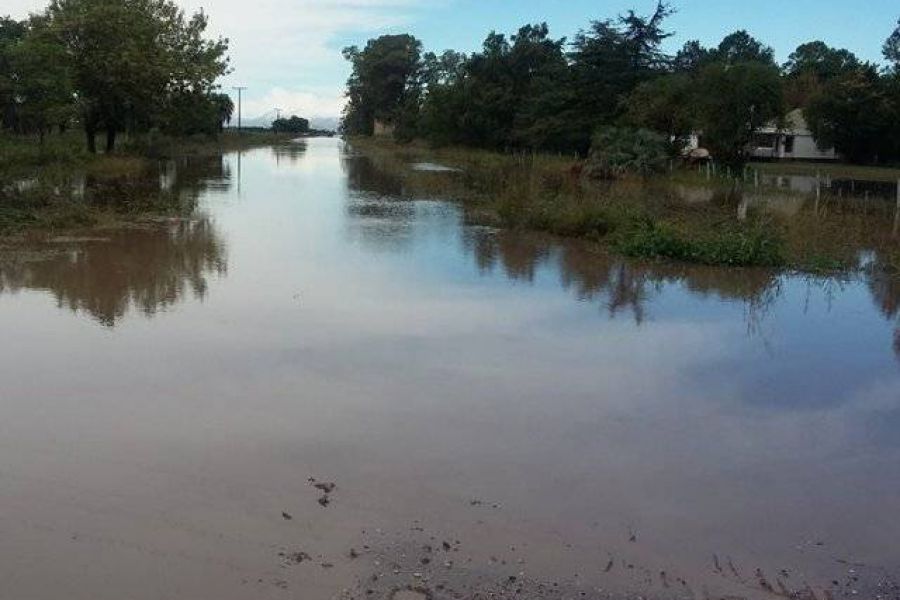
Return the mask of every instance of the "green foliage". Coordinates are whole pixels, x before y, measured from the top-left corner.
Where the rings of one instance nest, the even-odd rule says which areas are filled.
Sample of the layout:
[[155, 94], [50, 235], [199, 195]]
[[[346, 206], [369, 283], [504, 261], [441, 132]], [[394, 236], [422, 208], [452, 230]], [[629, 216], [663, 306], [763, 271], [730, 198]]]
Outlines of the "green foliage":
[[806, 110], [807, 119], [818, 143], [823, 146], [834, 147], [848, 159], [854, 162], [873, 162], [895, 156], [894, 137], [889, 132], [897, 132], [896, 117], [896, 103], [891, 101], [890, 89], [892, 82], [881, 77], [873, 67], [867, 66], [847, 73], [828, 82]]
[[658, 1], [656, 9], [650, 17], [639, 17], [632, 11], [615, 20], [594, 21], [589, 29], [576, 35], [570, 56], [577, 110], [573, 117], [577, 130], [582, 133], [581, 151], [585, 151], [589, 143], [589, 134], [601, 126], [609, 125], [620, 116], [622, 108], [620, 101], [638, 85], [667, 70], [669, 62], [661, 49], [662, 43], [672, 35], [663, 28], [664, 22], [674, 11], [666, 4]]
[[883, 45], [883, 56], [894, 65], [895, 70], [900, 71], [900, 19], [898, 19], [897, 27], [895, 29]]
[[799, 46], [789, 57], [783, 68], [785, 76], [785, 99], [789, 108], [807, 108], [810, 104], [822, 91], [823, 86], [833, 79], [860, 68], [862, 64], [853, 53], [845, 49], [835, 49], [820, 41], [814, 41]]
[[671, 225], [650, 221], [638, 224], [634, 227], [620, 232], [614, 243], [616, 250], [628, 256], [644, 258], [662, 258], [702, 264], [743, 267], [750, 266], [782, 266], [785, 262], [782, 240], [768, 226], [758, 225], [697, 236], [685, 235]]
[[8, 17], [0, 18], [0, 126], [9, 129], [15, 129], [17, 125], [17, 106], [15, 90], [16, 79], [13, 58], [16, 46], [25, 36], [27, 29], [27, 23], [14, 20]]
[[672, 70], [677, 73], [695, 73], [714, 59], [714, 53], [706, 48], [697, 40], [690, 40], [677, 52], [672, 62]]
[[753, 37], [746, 30], [739, 30], [725, 37], [716, 49], [711, 52], [711, 60], [728, 65], [734, 65], [749, 62], [759, 63], [768, 66], [775, 67], [774, 50]]
[[[781, 68], [775, 62], [773, 49], [743, 29], [733, 32], [712, 49], [690, 40], [671, 58], [661, 49], [671, 35], [664, 25], [674, 10], [665, 2], [659, 0], [653, 13], [643, 16], [631, 11], [617, 17], [593, 21], [570, 41], [553, 38], [546, 23], [523, 26], [513, 36], [491, 31], [478, 52], [468, 55], [451, 51], [421, 54], [421, 44], [410, 36], [385, 36], [369, 42], [364, 51], [352, 46], [343, 52], [353, 66], [342, 130], [349, 134], [372, 135], [376, 119], [392, 127], [397, 140], [425, 139], [434, 146], [459, 145], [510, 152], [545, 151], [587, 156], [591, 148], [591, 134], [603, 128], [628, 127], [656, 131], [675, 146], [691, 134], [698, 134], [715, 161], [739, 169], [749, 158], [751, 138], [762, 127], [779, 127], [789, 109], [800, 108], [812, 115], [820, 146], [833, 144], [856, 160], [896, 160], [900, 154], [896, 124], [900, 115], [900, 25], [883, 46], [886, 58], [899, 66], [883, 72], [861, 63], [852, 52], [815, 41], [799, 45]], [[855, 73], [870, 71], [881, 103], [873, 102], [865, 85], [846, 90]], [[875, 144], [873, 129], [881, 130], [883, 140]], [[851, 118], [855, 106], [858, 119]]]
[[352, 73], [347, 83], [348, 104], [345, 110], [342, 126], [345, 133], [371, 135], [376, 120], [396, 126], [401, 118], [408, 115], [404, 109], [417, 102], [420, 90], [421, 62], [421, 42], [411, 35], [386, 35], [369, 41], [363, 50], [353, 46], [343, 49], [343, 55], [351, 63]]
[[610, 127], [601, 129], [593, 136], [591, 152], [586, 171], [589, 176], [602, 179], [612, 179], [628, 174], [646, 176], [663, 170], [670, 156], [668, 150], [669, 146], [666, 139], [660, 135], [649, 130]]
[[227, 95], [188, 90], [180, 90], [170, 93], [167, 98], [165, 109], [160, 116], [159, 122], [161, 131], [169, 135], [177, 135], [190, 136], [199, 134], [214, 135], [220, 132], [223, 126], [223, 121], [233, 105]]
[[276, 119], [272, 124], [272, 128], [273, 132], [279, 133], [302, 134], [310, 131], [309, 120], [293, 115], [289, 119], [282, 118]]
[[681, 139], [691, 134], [694, 130], [697, 119], [696, 104], [698, 90], [696, 81], [685, 73], [674, 73], [655, 78], [638, 86], [625, 101], [626, 107], [625, 121], [631, 125], [665, 134], [667, 139]]
[[757, 61], [728, 65], [721, 63], [713, 63], [704, 68], [699, 75], [698, 84], [700, 95], [697, 99], [699, 129], [703, 132], [704, 142], [718, 160], [734, 168], [741, 168], [748, 158], [748, 146], [756, 130], [766, 124], [779, 119], [784, 115], [783, 91], [778, 69], [771, 65]]
[[[107, 150], [113, 150], [116, 134], [121, 131], [144, 131], [166, 120], [160, 111], [171, 105], [177, 112], [213, 92], [216, 79], [228, 70], [227, 39], [207, 40], [204, 36], [208, 18], [201, 12], [188, 17], [172, 0], [53, 0], [46, 13], [49, 25], [67, 57], [89, 146], [93, 150], [93, 134], [101, 127], [107, 130]], [[176, 115], [171, 121], [183, 123], [183, 115]]]
[[22, 131], [39, 132], [42, 141], [46, 132], [53, 126], [64, 128], [72, 116], [75, 96], [64, 50], [55, 40], [44, 17], [33, 16], [29, 22], [27, 34], [9, 50], [9, 58], [14, 74], [14, 91], [16, 99], [17, 128]]

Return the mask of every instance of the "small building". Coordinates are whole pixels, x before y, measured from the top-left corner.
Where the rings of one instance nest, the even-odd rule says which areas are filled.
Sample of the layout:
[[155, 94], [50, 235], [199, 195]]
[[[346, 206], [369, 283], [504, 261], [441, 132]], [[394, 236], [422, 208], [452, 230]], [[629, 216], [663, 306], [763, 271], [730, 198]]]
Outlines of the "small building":
[[750, 150], [752, 158], [762, 160], [796, 160], [819, 161], [832, 161], [841, 158], [833, 148], [825, 149], [819, 148], [806, 122], [802, 109], [796, 109], [785, 115], [783, 127], [773, 122], [758, 130], [754, 135]]

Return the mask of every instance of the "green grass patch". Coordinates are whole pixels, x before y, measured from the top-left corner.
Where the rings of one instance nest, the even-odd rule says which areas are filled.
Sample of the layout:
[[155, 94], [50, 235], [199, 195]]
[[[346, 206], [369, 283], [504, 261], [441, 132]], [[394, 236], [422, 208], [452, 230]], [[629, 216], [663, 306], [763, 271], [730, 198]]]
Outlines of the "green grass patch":
[[618, 232], [613, 241], [613, 248], [618, 252], [627, 256], [642, 258], [660, 258], [708, 265], [742, 267], [753, 266], [780, 267], [786, 262], [781, 238], [766, 226], [753, 226], [742, 229], [689, 235], [679, 231], [672, 225], [665, 223], [646, 222], [634, 227]]

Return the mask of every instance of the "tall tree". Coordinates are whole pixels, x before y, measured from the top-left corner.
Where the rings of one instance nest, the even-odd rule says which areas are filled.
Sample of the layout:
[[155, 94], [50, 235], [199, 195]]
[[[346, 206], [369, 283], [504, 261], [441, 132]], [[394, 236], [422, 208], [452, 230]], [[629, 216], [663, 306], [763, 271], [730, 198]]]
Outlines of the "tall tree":
[[896, 132], [896, 125], [893, 121], [889, 91], [889, 80], [883, 79], [873, 65], [866, 65], [827, 82], [821, 94], [811, 102], [806, 112], [808, 122], [818, 144], [822, 147], [833, 147], [847, 159], [854, 162], [872, 162], [888, 159], [893, 143], [892, 129]]
[[383, 36], [369, 41], [363, 50], [353, 46], [343, 49], [343, 55], [352, 64], [352, 72], [348, 82], [348, 101], [343, 120], [343, 129], [349, 133], [371, 135], [376, 119], [395, 126], [404, 125], [403, 120], [409, 118], [409, 111], [415, 108], [420, 96], [421, 56], [422, 44], [414, 36], [404, 34]]
[[228, 71], [227, 39], [208, 40], [203, 37], [208, 21], [202, 12], [189, 17], [171, 0], [53, 0], [47, 14], [69, 58], [89, 149], [95, 151], [94, 137], [100, 127], [106, 128], [106, 151], [113, 151], [117, 133], [127, 129], [140, 130], [153, 125], [170, 94], [186, 92], [204, 94], [211, 92], [216, 78]]
[[724, 38], [716, 49], [712, 53], [712, 58], [716, 61], [732, 65], [744, 62], [756, 62], [775, 67], [774, 50], [752, 36], [745, 30], [738, 30]]
[[664, 21], [675, 11], [667, 4], [660, 1], [652, 14], [646, 17], [640, 16], [631, 11], [615, 20], [594, 21], [589, 30], [580, 32], [576, 35], [570, 55], [577, 95], [579, 121], [578, 128], [584, 132], [583, 151], [589, 146], [591, 134], [598, 126], [611, 123], [621, 113], [621, 100], [639, 84], [666, 70], [668, 66], [668, 57], [662, 52], [662, 43], [672, 35], [664, 29]]
[[827, 82], [843, 74], [860, 67], [860, 61], [853, 53], [845, 49], [835, 49], [820, 41], [813, 41], [799, 46], [790, 56], [784, 65], [786, 102], [789, 108], [806, 108]]
[[676, 72], [691, 73], [695, 73], [712, 60], [712, 51], [706, 48], [697, 40], [692, 40], [685, 43], [683, 47], [677, 52], [672, 62], [672, 69]]
[[38, 133], [42, 143], [46, 133], [54, 126], [65, 127], [73, 113], [74, 93], [64, 50], [49, 30], [46, 18], [41, 16], [31, 16], [26, 36], [12, 48], [10, 56], [14, 74], [14, 90], [21, 130]]
[[883, 54], [885, 58], [893, 64], [896, 70], [900, 71], [900, 18], [895, 29], [885, 42], [883, 46]]
[[754, 134], [763, 125], [781, 118], [784, 113], [782, 89], [779, 71], [776, 67], [757, 61], [746, 61], [731, 65], [715, 63], [705, 67], [699, 77], [697, 105], [700, 129], [703, 133], [704, 143], [719, 161], [736, 168], [740, 167], [748, 160], [748, 148]]
[[10, 129], [16, 128], [17, 122], [17, 103], [14, 89], [15, 80], [12, 55], [15, 47], [25, 36], [27, 28], [26, 22], [14, 20], [8, 17], [2, 17], [0, 21], [0, 126]]
[[679, 142], [695, 131], [697, 123], [697, 84], [693, 77], [685, 73], [673, 73], [653, 79], [638, 86], [626, 100], [625, 120], [630, 125], [655, 131], [662, 134], [677, 146]]

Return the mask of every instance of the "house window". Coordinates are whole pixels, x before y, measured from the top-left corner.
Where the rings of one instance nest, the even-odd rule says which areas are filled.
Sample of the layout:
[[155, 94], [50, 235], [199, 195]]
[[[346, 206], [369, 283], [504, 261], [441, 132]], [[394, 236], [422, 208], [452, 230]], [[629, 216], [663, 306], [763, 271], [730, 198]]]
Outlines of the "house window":
[[784, 152], [787, 154], [791, 154], [794, 152], [795, 140], [795, 136], [786, 136], [784, 140]]

